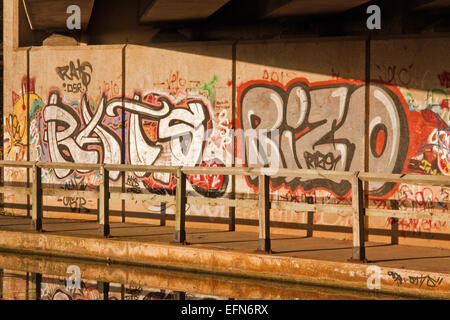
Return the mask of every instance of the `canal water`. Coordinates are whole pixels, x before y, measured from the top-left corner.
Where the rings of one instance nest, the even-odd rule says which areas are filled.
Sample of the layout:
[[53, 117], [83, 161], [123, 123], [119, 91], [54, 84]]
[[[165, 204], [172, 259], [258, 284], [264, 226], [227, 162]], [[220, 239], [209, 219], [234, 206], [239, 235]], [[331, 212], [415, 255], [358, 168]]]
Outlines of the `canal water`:
[[370, 292], [354, 291], [337, 288], [321, 287], [263, 280], [232, 277], [213, 274], [204, 274], [173, 270], [102, 263], [91, 261], [45, 257], [34, 255], [26, 255], [0, 252], [0, 300], [207, 300], [211, 299], [218, 300], [319, 300], [402, 299], [401, 297]]

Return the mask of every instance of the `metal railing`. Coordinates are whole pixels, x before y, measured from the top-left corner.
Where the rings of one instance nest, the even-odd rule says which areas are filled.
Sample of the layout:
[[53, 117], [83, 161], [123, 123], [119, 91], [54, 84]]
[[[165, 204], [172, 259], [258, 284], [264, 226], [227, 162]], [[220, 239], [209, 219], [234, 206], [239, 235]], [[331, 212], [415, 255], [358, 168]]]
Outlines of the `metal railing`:
[[[410, 174], [388, 174], [357, 172], [346, 172], [298, 169], [279, 169], [274, 173], [268, 173], [267, 169], [262, 168], [210, 167], [178, 167], [96, 164], [0, 161], [1, 179], [0, 193], [9, 193], [31, 195], [32, 199], [32, 229], [38, 231], [42, 231], [43, 207], [43, 196], [61, 196], [95, 198], [99, 199], [98, 212], [99, 233], [106, 237], [110, 236], [109, 205], [109, 199], [130, 200], [144, 200], [165, 203], [172, 203], [176, 205], [174, 241], [182, 244], [186, 243], [186, 204], [252, 208], [258, 208], [259, 216], [259, 240], [258, 251], [271, 252], [270, 225], [270, 209], [277, 209], [299, 211], [352, 214], [352, 223], [353, 245], [352, 260], [359, 261], [366, 261], [365, 244], [366, 232], [364, 224], [364, 216], [377, 216], [399, 218], [415, 218], [446, 221], [450, 221], [450, 215], [441, 213], [421, 212], [367, 208], [367, 193], [364, 189], [364, 182], [385, 182], [432, 185], [437, 186], [450, 186], [450, 178], [443, 176], [429, 176]], [[270, 193], [269, 182], [271, 177], [339, 179], [350, 181], [352, 188], [352, 205], [297, 203], [270, 199]], [[188, 196], [186, 192], [187, 175], [191, 174], [210, 175], [229, 175], [258, 176], [259, 185], [258, 199], [212, 198]], [[177, 179], [175, 195], [140, 194], [125, 192], [111, 192], [109, 185], [109, 171], [132, 172], [146, 172], [150, 173], [159, 172], [176, 174]], [[98, 171], [101, 176], [99, 191], [69, 190], [43, 188], [42, 181], [42, 169], [60, 169]], [[24, 187], [4, 186], [4, 167], [23, 168], [32, 169], [33, 179], [32, 188]], [[236, 219], [230, 219], [234, 225]], [[235, 230], [233, 225], [229, 230]]]

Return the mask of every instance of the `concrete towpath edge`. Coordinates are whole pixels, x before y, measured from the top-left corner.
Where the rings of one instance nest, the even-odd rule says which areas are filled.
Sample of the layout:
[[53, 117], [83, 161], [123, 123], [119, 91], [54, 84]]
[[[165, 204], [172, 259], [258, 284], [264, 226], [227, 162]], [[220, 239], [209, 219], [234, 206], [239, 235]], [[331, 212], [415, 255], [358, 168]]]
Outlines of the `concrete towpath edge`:
[[157, 267], [244, 277], [258, 278], [270, 280], [329, 286], [339, 288], [360, 290], [437, 299], [450, 299], [450, 274], [383, 267], [375, 264], [346, 263], [333, 261], [317, 260], [257, 253], [171, 244], [90, 237], [67, 236], [34, 232], [0, 231], [0, 249], [25, 253], [72, 258], [77, 258], [133, 265]]

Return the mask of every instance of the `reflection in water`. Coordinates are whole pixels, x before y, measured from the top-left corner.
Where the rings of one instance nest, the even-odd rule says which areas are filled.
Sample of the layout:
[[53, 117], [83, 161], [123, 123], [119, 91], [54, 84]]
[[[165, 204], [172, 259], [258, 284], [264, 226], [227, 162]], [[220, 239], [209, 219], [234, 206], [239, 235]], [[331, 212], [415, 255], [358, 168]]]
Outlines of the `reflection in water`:
[[220, 275], [195, 273], [146, 267], [128, 266], [72, 259], [5, 253], [0, 252], [0, 300], [159, 300], [199, 300], [208, 299], [223, 300], [227, 299], [246, 300], [344, 300], [367, 299], [393, 299], [392, 295], [386, 295], [375, 292], [365, 292], [280, 282], [257, 279], [228, 277]]
[[27, 273], [8, 270], [0, 270], [0, 300], [189, 300], [212, 299], [225, 299], [221, 297], [208, 296], [183, 292], [166, 290], [151, 288], [144, 288], [138, 284], [132, 282], [127, 286], [116, 283], [101, 282], [81, 280], [81, 288], [67, 288], [67, 278], [57, 276], [53, 276], [31, 273]]

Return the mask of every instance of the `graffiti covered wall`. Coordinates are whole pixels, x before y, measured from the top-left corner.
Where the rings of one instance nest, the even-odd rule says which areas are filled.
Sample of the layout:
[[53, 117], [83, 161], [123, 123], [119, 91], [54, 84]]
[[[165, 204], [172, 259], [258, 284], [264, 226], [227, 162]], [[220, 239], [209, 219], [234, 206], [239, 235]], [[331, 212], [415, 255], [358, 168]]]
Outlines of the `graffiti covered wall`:
[[[450, 179], [450, 117], [449, 99], [450, 87], [446, 79], [446, 73], [450, 67], [450, 63], [447, 58], [450, 48], [450, 43], [448, 39], [407, 39], [392, 41], [380, 40], [372, 42], [372, 51], [371, 76], [373, 83], [394, 88], [398, 91], [405, 111], [406, 117], [403, 121], [402, 127], [408, 127], [409, 140], [399, 140], [403, 144], [408, 143], [408, 148], [404, 148], [405, 158], [401, 172], [428, 175], [437, 175], [446, 176]], [[398, 204], [401, 209], [418, 212], [445, 213], [449, 214], [449, 188], [418, 185], [400, 185], [394, 187], [392, 198], [398, 200]], [[437, 232], [449, 233], [450, 227], [446, 222], [421, 219], [399, 219], [399, 229], [416, 233]], [[371, 97], [370, 104], [371, 119], [379, 109], [379, 103], [376, 99]], [[375, 172], [382, 172], [382, 167], [369, 160], [369, 170]], [[389, 201], [381, 200], [373, 203], [374, 207], [382, 207], [391, 208]], [[389, 226], [392, 219], [387, 219], [384, 223]], [[370, 123], [371, 128], [376, 124]]]
[[[232, 125], [232, 46], [224, 44], [200, 45], [165, 46], [150, 48], [135, 46], [127, 47], [126, 61], [141, 61], [137, 64], [133, 63], [127, 64], [126, 73], [126, 95], [132, 97], [141, 96], [155, 106], [161, 103], [169, 108], [157, 116], [131, 114], [130, 123], [142, 123], [145, 133], [151, 144], [140, 144], [146, 149], [129, 152], [130, 162], [158, 165], [217, 166], [231, 166], [233, 160], [231, 131]], [[201, 175], [188, 175], [188, 191], [210, 197], [221, 197], [230, 189], [229, 177], [216, 175], [209, 176]], [[138, 182], [140, 186], [153, 192], [174, 191], [175, 176], [160, 173], [151, 175]], [[203, 211], [208, 209], [190, 207], [188, 214], [208, 215]], [[128, 174], [126, 181], [141, 177]], [[145, 152], [153, 156], [140, 158]], [[129, 129], [131, 135], [133, 130]]]
[[[31, 100], [35, 100], [36, 97], [29, 94], [27, 76], [27, 49], [20, 49], [5, 55], [4, 60], [4, 83], [3, 88], [4, 92], [3, 137], [3, 148], [2, 152], [4, 160], [12, 160], [17, 161], [27, 159], [28, 155], [28, 147], [27, 130], [28, 125], [27, 110]], [[27, 183], [27, 171], [24, 169], [19, 169], [5, 168], [4, 174], [5, 180], [14, 183], [18, 183], [23, 185]], [[24, 205], [28, 204], [26, 196], [14, 194], [4, 194], [4, 201]], [[10, 209], [13, 211], [22, 214], [27, 212], [20, 209]], [[5, 50], [7, 50], [8, 39], [5, 31]]]
[[[366, 88], [366, 41], [348, 39], [267, 42], [258, 43], [216, 44], [199, 43], [153, 47], [129, 46], [97, 46], [34, 48], [17, 58], [17, 71], [5, 87], [5, 101], [12, 101], [5, 108], [4, 159], [95, 163], [204, 166], [247, 166], [360, 171], [449, 175], [450, 110], [448, 104], [450, 63], [446, 57], [450, 51], [448, 39], [371, 41], [370, 87]], [[448, 188], [402, 185], [387, 183], [369, 183], [370, 206], [390, 209], [394, 203], [402, 209], [416, 211], [448, 212]], [[271, 180], [273, 196], [282, 201], [351, 204], [351, 185], [345, 180], [281, 178]], [[218, 175], [190, 175], [187, 191], [210, 198], [228, 196], [234, 186], [239, 197], [250, 197], [258, 189], [256, 177], [238, 177], [234, 183], [230, 177]], [[174, 193], [175, 177], [169, 174], [148, 174], [111, 172], [112, 186], [136, 193]], [[56, 169], [44, 171], [44, 182], [59, 188], [95, 189], [101, 177], [95, 172]], [[70, 212], [87, 213], [96, 209], [96, 199], [47, 197], [44, 205], [66, 207]], [[400, 231], [450, 233], [450, 228], [445, 222], [405, 219], [399, 222]], [[350, 227], [351, 215], [316, 213], [313, 223]], [[285, 222], [306, 223], [307, 213], [272, 209], [273, 220]], [[226, 207], [190, 206], [187, 214], [220, 217], [228, 217]], [[128, 211], [158, 212], [158, 204], [139, 201], [127, 203]], [[390, 228], [391, 219], [370, 218], [370, 228]], [[237, 218], [257, 219], [257, 210], [237, 209]], [[8, 181], [14, 181], [19, 173], [13, 170], [6, 175]], [[120, 202], [112, 203], [112, 209], [120, 209]], [[236, 131], [236, 150], [232, 148]], [[262, 130], [270, 134], [257, 134]]]
[[[32, 48], [30, 52], [30, 89], [41, 98], [30, 106], [29, 120], [30, 148], [30, 160], [58, 162], [109, 163], [121, 163], [121, 118], [106, 115], [107, 102], [122, 100], [122, 46], [106, 48], [82, 48], [75, 50], [63, 47], [55, 49], [43, 48]], [[86, 190], [97, 186], [100, 180], [99, 172], [74, 172], [70, 170], [43, 170], [43, 182], [58, 188]], [[64, 207], [78, 213], [87, 213], [96, 208], [98, 202], [94, 199], [63, 197], [44, 197], [44, 205]], [[112, 174], [112, 186], [120, 186], [117, 174]], [[112, 201], [113, 208], [117, 208], [117, 204]]]
[[[432, 174], [448, 176], [450, 162], [448, 144], [449, 123], [448, 91], [447, 78], [449, 41], [441, 39], [427, 40], [412, 39], [408, 41], [391, 40], [372, 41], [370, 77], [372, 81], [367, 91], [365, 84], [365, 48], [363, 42], [350, 40], [340, 44], [332, 41], [315, 42], [309, 41], [251, 44], [238, 45], [238, 76], [237, 125], [247, 130], [276, 130], [276, 136], [246, 136], [240, 159], [246, 164], [252, 156], [257, 159], [259, 166], [309, 169], [367, 171], [374, 172]], [[403, 210], [441, 212], [448, 213], [448, 188], [421, 186], [399, 185], [391, 183], [369, 183], [370, 206], [392, 210], [394, 205]], [[272, 189], [280, 201], [304, 202], [310, 197], [314, 203], [350, 204], [350, 183], [344, 180], [276, 178], [271, 180]], [[417, 233], [430, 232], [448, 233], [450, 229], [446, 222], [415, 219], [399, 219], [399, 230]], [[319, 213], [314, 216], [314, 223], [351, 226], [351, 215]], [[272, 210], [274, 220], [307, 223], [307, 213], [292, 214], [288, 212]], [[390, 228], [392, 220], [383, 218], [369, 218], [369, 228]], [[249, 177], [240, 183], [241, 187], [257, 188], [257, 179]], [[241, 217], [250, 216], [257, 219], [257, 211], [241, 210]], [[255, 147], [260, 144], [272, 146], [270, 151]], [[440, 61], [431, 65], [426, 61]]]

